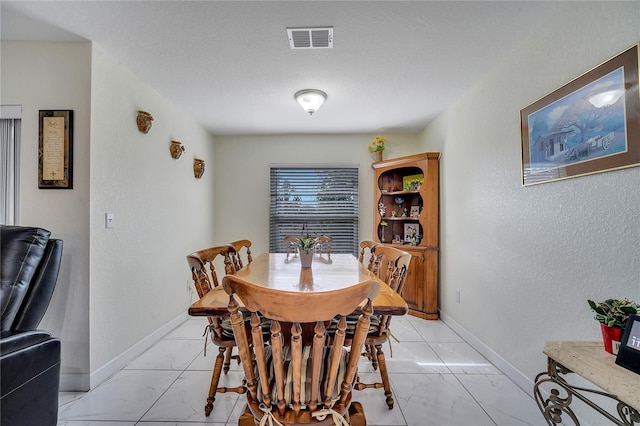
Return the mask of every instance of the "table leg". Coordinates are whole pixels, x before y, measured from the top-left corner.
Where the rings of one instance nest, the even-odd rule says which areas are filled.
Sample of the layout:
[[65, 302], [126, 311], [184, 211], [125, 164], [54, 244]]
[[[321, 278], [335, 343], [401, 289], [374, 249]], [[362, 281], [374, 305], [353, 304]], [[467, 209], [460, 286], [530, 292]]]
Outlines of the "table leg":
[[[565, 415], [576, 425], [580, 424], [574, 412], [570, 407], [574, 397], [580, 400], [615, 424], [621, 426], [632, 426], [640, 424], [640, 413], [635, 409], [622, 402], [614, 396], [601, 391], [576, 386], [569, 383], [566, 379], [566, 375], [573, 372], [549, 357], [547, 371], [536, 375], [533, 391], [536, 402], [548, 425], [556, 425], [562, 423], [565, 419], [561, 416]], [[617, 418], [589, 399], [589, 395], [600, 395], [617, 401]], [[545, 393], [540, 387], [551, 387], [550, 391]]]

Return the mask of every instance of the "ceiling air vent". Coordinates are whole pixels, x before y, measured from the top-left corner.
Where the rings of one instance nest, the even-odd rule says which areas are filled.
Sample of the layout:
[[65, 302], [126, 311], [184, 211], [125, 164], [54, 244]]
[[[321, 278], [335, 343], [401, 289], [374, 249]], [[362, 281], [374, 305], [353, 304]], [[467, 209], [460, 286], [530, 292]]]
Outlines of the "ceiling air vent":
[[333, 48], [333, 27], [319, 27], [317, 28], [287, 28], [287, 33], [291, 49], [308, 49]]

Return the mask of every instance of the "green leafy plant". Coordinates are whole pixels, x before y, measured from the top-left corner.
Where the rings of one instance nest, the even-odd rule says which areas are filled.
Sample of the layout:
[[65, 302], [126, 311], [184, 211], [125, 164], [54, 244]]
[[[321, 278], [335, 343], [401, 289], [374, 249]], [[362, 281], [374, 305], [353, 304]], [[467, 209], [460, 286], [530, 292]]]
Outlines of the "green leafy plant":
[[303, 224], [303, 235], [307, 229], [306, 235], [297, 239], [296, 244], [299, 251], [304, 251], [308, 253], [309, 251], [313, 250], [318, 243], [318, 237], [312, 237], [309, 235], [307, 226]]
[[597, 303], [591, 300], [587, 300], [590, 307], [595, 313], [595, 319], [601, 323], [611, 327], [620, 328], [624, 329], [628, 318], [630, 314], [637, 314], [640, 307], [636, 302], [626, 299], [608, 299], [602, 302]]

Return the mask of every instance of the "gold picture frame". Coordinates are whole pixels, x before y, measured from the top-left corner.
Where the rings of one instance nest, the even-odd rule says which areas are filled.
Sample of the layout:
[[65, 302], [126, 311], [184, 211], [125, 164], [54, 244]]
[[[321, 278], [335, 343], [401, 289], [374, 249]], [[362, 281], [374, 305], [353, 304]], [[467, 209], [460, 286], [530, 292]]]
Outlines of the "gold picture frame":
[[39, 110], [39, 119], [38, 178], [38, 189], [73, 189], [73, 110]]
[[640, 108], [638, 63], [639, 59], [639, 43], [580, 76], [530, 105], [520, 111], [521, 124], [522, 184], [526, 186], [640, 165]]

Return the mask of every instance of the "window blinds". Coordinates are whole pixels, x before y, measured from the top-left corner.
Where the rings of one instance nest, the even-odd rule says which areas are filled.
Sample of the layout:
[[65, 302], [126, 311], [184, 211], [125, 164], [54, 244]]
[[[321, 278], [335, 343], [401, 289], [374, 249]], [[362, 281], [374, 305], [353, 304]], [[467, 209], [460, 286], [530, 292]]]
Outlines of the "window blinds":
[[2, 176], [0, 182], [0, 224], [12, 225], [19, 224], [20, 210], [20, 204], [19, 200], [20, 190], [20, 150], [21, 128], [21, 119], [10, 119], [0, 118], [0, 175]]
[[311, 236], [327, 235], [333, 237], [331, 253], [350, 253], [358, 255], [358, 218], [359, 214], [358, 181], [358, 167], [337, 168], [333, 167], [271, 167], [270, 179], [270, 252], [286, 252], [284, 237], [288, 235], [303, 235], [303, 225]]

